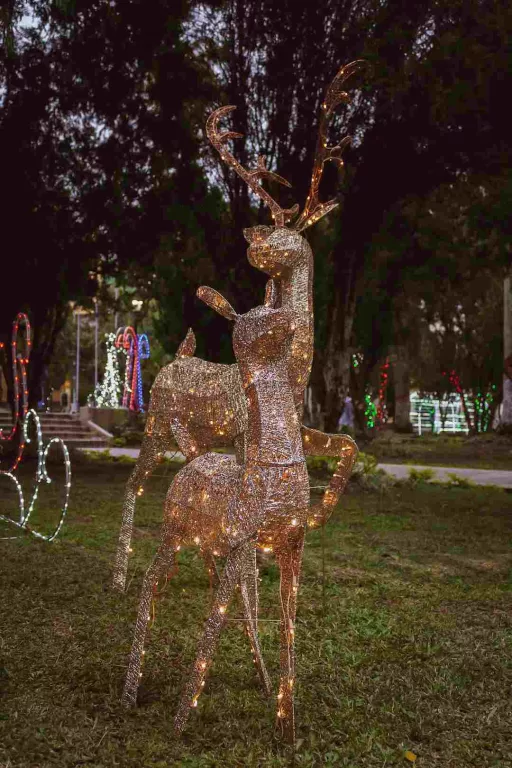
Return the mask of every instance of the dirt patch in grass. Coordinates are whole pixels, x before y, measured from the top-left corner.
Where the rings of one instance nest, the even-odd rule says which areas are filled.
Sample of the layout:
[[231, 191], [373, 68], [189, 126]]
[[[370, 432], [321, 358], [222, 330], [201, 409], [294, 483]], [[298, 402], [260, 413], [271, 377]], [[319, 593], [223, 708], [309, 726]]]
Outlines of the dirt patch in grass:
[[[335, 765], [356, 768], [411, 765], [404, 756], [409, 749], [424, 768], [511, 768], [510, 706], [512, 682], [512, 495], [493, 489], [444, 488], [420, 483], [416, 488], [398, 486], [376, 494], [348, 493], [326, 530], [307, 534], [297, 625], [297, 699], [298, 739], [295, 766]], [[85, 462], [75, 469], [69, 516], [60, 538], [50, 545], [28, 537], [0, 543], [1, 612], [0, 617], [0, 681], [3, 691], [0, 708], [0, 765], [12, 768], [92, 768], [284, 766], [292, 765], [290, 752], [273, 738], [274, 706], [261, 696], [245, 636], [239, 623], [229, 621], [198, 707], [181, 741], [172, 734], [172, 718], [210, 600], [208, 577], [196, 551], [183, 551], [178, 572], [157, 602], [157, 619], [151, 631], [138, 709], [126, 712], [119, 704], [143, 573], [155, 551], [164, 497], [172, 474], [166, 473], [152, 479], [136, 510], [136, 532], [127, 594], [121, 598], [109, 590], [112, 558], [117, 541], [122, 493], [131, 466]], [[271, 560], [261, 562], [261, 644], [275, 685], [278, 672], [278, 570]], [[41, 528], [52, 523], [58, 489], [54, 483], [33, 520]], [[0, 536], [13, 535], [16, 529], [1, 524]], [[240, 607], [234, 605], [229, 616], [241, 616]]]

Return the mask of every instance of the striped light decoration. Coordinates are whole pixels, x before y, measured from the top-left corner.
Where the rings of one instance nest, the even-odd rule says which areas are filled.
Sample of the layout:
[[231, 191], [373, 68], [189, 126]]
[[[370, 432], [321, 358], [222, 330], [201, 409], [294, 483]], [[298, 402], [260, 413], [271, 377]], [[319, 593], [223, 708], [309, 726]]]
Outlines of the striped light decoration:
[[144, 412], [142, 385], [141, 367], [140, 364], [141, 359], [148, 359], [150, 355], [149, 341], [146, 334], [137, 335], [133, 327], [127, 326], [118, 330], [116, 336], [116, 347], [124, 349], [127, 356], [122, 404], [123, 407], [129, 407], [130, 410]]

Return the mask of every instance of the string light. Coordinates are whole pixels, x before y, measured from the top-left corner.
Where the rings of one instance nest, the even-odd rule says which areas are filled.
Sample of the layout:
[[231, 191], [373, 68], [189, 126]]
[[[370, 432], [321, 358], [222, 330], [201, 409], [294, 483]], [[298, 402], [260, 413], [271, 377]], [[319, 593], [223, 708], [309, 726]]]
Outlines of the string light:
[[119, 369], [119, 350], [116, 344], [116, 334], [112, 333], [105, 334], [107, 353], [107, 358], [104, 377], [102, 382], [98, 384], [93, 394], [92, 399], [96, 406], [102, 408], [118, 408], [120, 404], [122, 385]]
[[[19, 520], [0, 514], [0, 520], [14, 525], [21, 529], [27, 530], [36, 537], [49, 542], [54, 540], [61, 530], [67, 512], [71, 485], [71, 467], [68, 448], [60, 437], [52, 437], [45, 446], [43, 440], [41, 424], [37, 413], [32, 409], [28, 410], [29, 392], [27, 382], [27, 366], [29, 362], [31, 343], [30, 336], [31, 330], [27, 315], [19, 312], [13, 324], [11, 348], [14, 389], [14, 418], [10, 433], [6, 436], [0, 432], [0, 440], [4, 442], [11, 441], [19, 430], [21, 432], [16, 460], [9, 469], [0, 471], [0, 477], [4, 477], [15, 486], [18, 499]], [[41, 533], [28, 524], [36, 504], [41, 483], [52, 483], [47, 470], [47, 459], [50, 449], [55, 444], [60, 447], [65, 469], [64, 498], [57, 525], [49, 535]], [[36, 433], [36, 447], [37, 457], [36, 482], [30, 501], [26, 507], [22, 487], [15, 473], [23, 456], [25, 446], [31, 443], [29, 435], [29, 425], [33, 421]], [[18, 353], [18, 334], [21, 323], [25, 327], [26, 353], [24, 357]], [[20, 380], [22, 384], [21, 394], [19, 387]]]
[[[230, 131], [218, 133], [218, 121], [234, 108], [224, 106], [209, 116], [206, 134], [221, 156], [270, 208], [275, 225], [243, 231], [249, 242], [248, 261], [271, 277], [263, 306], [239, 317], [226, 300], [211, 288], [201, 288], [197, 294], [211, 307], [235, 323], [233, 343], [238, 366], [216, 366], [194, 357], [195, 343], [191, 329], [177, 351], [177, 358], [154, 383], [144, 457], [133, 476], [145, 478], [155, 465], [156, 449], [173, 435], [188, 462], [176, 476], [166, 498], [164, 531], [159, 553], [144, 580], [123, 699], [126, 704], [134, 703], [146, 628], [141, 618], [160, 568], [168, 568], [178, 544], [197, 544], [206, 558], [216, 552], [228, 557], [223, 575], [198, 651], [199, 660], [211, 659], [228, 603], [238, 584], [244, 597], [245, 620], [259, 673], [266, 674], [257, 636], [257, 581], [253, 547], [275, 552], [280, 561], [282, 622], [281, 681], [283, 701], [278, 710], [283, 732], [293, 741], [294, 620], [305, 525], [325, 523], [343, 490], [358, 452], [354, 442], [346, 435], [328, 436], [300, 427], [305, 389], [310, 374], [313, 351], [312, 251], [300, 232], [334, 207], [336, 202], [319, 203], [318, 192], [324, 163], [329, 159], [341, 164], [340, 154], [347, 142], [327, 148], [327, 123], [322, 121], [310, 190], [305, 208], [294, 226], [284, 226], [298, 211], [298, 205], [284, 211], [261, 186], [262, 178], [288, 183], [268, 170], [260, 157], [255, 170], [244, 169], [225, 147], [226, 140], [237, 135]], [[320, 505], [311, 506], [305, 455], [321, 455], [326, 450], [338, 459], [338, 466]], [[126, 581], [127, 551], [131, 535], [137, 484], [131, 479], [127, 492], [114, 577], [115, 588], [123, 588]], [[180, 732], [204, 682], [196, 662], [186, 683], [174, 725]], [[325, 95], [324, 118], [329, 117], [336, 105], [347, 99], [339, 86], [359, 67], [358, 61], [341, 69]], [[211, 448], [235, 442], [236, 458], [211, 452]]]
[[389, 365], [389, 358], [386, 359], [380, 370], [380, 378], [378, 394], [378, 405], [376, 411], [376, 422], [379, 427], [383, 426], [387, 418], [386, 397], [386, 392], [388, 384], [389, 374], [388, 375]]
[[364, 413], [366, 421], [367, 428], [371, 429], [375, 427], [376, 422], [377, 410], [371, 398], [371, 394], [367, 393], [364, 398], [365, 405], [365, 409]]

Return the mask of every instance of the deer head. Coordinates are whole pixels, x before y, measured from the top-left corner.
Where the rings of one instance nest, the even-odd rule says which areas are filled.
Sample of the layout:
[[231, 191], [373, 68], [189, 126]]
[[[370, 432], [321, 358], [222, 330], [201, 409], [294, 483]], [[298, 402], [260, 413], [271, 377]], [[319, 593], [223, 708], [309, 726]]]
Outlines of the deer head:
[[249, 368], [283, 359], [288, 345], [295, 330], [295, 313], [290, 309], [284, 308], [274, 309], [267, 305], [259, 306], [242, 315], [238, 315], [226, 299], [215, 290], [209, 287], [202, 286], [197, 290], [196, 295], [209, 306], [224, 317], [234, 322], [233, 337], [233, 349], [238, 363]]
[[352, 140], [347, 136], [336, 146], [328, 147], [327, 134], [329, 120], [339, 103], [347, 104], [351, 99], [342, 87], [346, 80], [364, 65], [364, 61], [355, 61], [341, 68], [327, 90], [323, 100], [313, 169], [310, 188], [304, 208], [293, 225], [286, 226], [299, 212], [298, 204], [289, 209], [283, 209], [261, 185], [261, 179], [270, 179], [289, 187], [289, 183], [282, 177], [268, 170], [263, 157], [258, 158], [256, 169], [249, 171], [242, 166], [225, 146], [228, 140], [241, 137], [239, 133], [232, 131], [219, 132], [218, 125], [219, 120], [234, 110], [235, 106], [227, 106], [217, 109], [209, 116], [206, 126], [207, 137], [222, 157], [248, 185], [255, 194], [262, 199], [270, 209], [275, 224], [271, 226], [257, 226], [244, 230], [244, 236], [249, 243], [248, 258], [252, 265], [274, 278], [279, 278], [288, 270], [294, 267], [298, 260], [311, 256], [310, 247], [300, 233], [338, 205], [338, 201], [334, 199], [321, 203], [319, 197], [319, 188], [325, 163], [332, 160], [340, 169], [343, 165], [342, 153]]

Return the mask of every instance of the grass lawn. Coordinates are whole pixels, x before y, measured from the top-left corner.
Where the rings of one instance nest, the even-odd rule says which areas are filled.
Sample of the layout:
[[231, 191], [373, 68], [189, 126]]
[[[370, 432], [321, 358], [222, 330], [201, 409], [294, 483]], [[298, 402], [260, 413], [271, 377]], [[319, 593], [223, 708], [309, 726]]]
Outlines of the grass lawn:
[[[158, 601], [156, 621], [150, 633], [139, 708], [127, 712], [119, 704], [143, 573], [155, 550], [164, 494], [175, 466], [165, 465], [150, 483], [136, 510], [136, 533], [127, 595], [121, 597], [109, 591], [111, 565], [119, 526], [123, 488], [130, 470], [129, 463], [93, 461], [75, 465], [69, 517], [59, 538], [51, 545], [28, 536], [0, 543], [0, 680], [4, 688], [0, 706], [0, 765], [5, 768], [113, 768], [237, 766], [344, 766], [352, 768], [414, 765], [426, 768], [512, 767], [512, 494], [492, 488], [456, 488], [404, 483], [373, 494], [352, 488], [325, 531], [308, 533], [297, 621], [297, 751], [294, 763], [290, 751], [274, 738], [274, 707], [260, 693], [247, 642], [238, 622], [228, 622], [203, 694], [181, 741], [173, 737], [172, 722], [183, 678], [191, 662], [210, 598], [206, 573], [195, 551], [182, 552], [179, 571]], [[261, 619], [278, 619], [278, 572], [271, 560], [261, 566]], [[278, 668], [278, 624], [263, 620], [260, 625], [264, 653], [275, 682]], [[44, 526], [56, 487], [44, 489], [42, 512], [33, 518]], [[17, 529], [0, 522], [0, 536], [12, 535]], [[3, 483], [0, 490], [3, 503], [12, 498]], [[232, 605], [230, 617], [240, 616], [239, 606]]]
[[360, 441], [360, 449], [375, 456], [380, 463], [405, 463], [435, 466], [465, 467], [485, 469], [512, 470], [512, 435], [500, 435], [493, 433], [483, 434], [472, 437], [465, 436], [438, 435], [426, 434], [421, 436], [395, 433], [391, 430], [384, 430], [377, 434], [376, 438], [365, 445]]

